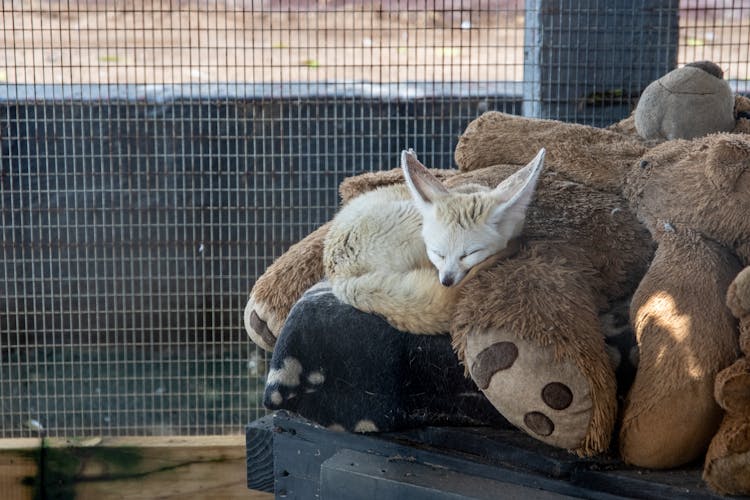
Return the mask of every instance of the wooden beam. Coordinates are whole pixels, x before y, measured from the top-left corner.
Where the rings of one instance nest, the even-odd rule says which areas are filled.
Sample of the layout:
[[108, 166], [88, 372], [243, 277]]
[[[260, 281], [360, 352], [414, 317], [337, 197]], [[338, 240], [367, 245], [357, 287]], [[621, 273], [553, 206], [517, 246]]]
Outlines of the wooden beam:
[[251, 489], [273, 493], [275, 484], [274, 479], [273, 438], [275, 431], [273, 422], [274, 414], [263, 416], [246, 427], [247, 473], [247, 486]]
[[232, 436], [160, 437], [121, 437], [74, 439], [45, 438], [43, 448], [40, 439], [0, 439], [0, 490], [5, 498], [31, 499], [37, 498], [116, 499], [156, 498], [227, 499], [270, 499], [272, 494], [248, 491], [246, 477], [245, 438], [241, 435]]
[[[25, 445], [16, 452], [9, 452], [2, 446], [2, 442], [11, 440], [0, 440], [0, 495], [4, 498], [16, 500], [32, 500], [34, 491], [33, 485], [37, 470], [37, 462]], [[36, 439], [34, 441], [38, 447], [40, 441]], [[16, 442], [21, 440], [12, 440]]]

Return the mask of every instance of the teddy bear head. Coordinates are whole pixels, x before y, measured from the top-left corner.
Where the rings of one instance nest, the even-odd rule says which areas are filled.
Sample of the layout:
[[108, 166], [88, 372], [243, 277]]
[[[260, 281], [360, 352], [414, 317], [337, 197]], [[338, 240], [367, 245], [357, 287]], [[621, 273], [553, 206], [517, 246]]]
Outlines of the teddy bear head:
[[745, 261], [750, 259], [750, 196], [750, 137], [743, 134], [714, 134], [700, 139], [667, 141], [648, 150], [633, 166], [626, 178], [623, 192], [656, 239], [662, 234], [682, 230], [690, 230], [721, 244]]
[[733, 130], [735, 124], [733, 92], [727, 81], [723, 79], [723, 72], [718, 65], [710, 61], [698, 61], [673, 70], [651, 84], [644, 89], [634, 114], [636, 130], [641, 137], [648, 140], [692, 139], [716, 132], [727, 132]]

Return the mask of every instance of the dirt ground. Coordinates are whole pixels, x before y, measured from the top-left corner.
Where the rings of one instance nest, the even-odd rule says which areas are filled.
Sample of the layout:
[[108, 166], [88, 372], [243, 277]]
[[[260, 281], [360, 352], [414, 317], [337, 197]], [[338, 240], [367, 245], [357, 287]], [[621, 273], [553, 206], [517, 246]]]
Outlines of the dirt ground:
[[[376, 2], [345, 1], [181, 0], [129, 1], [101, 0], [2, 0], [2, 32], [0, 36], [0, 83], [88, 83], [92, 84], [155, 83], [365, 81], [380, 83], [403, 81], [495, 81], [522, 79], [524, 13], [522, 0], [383, 0]], [[718, 61], [731, 79], [750, 79], [748, 67], [750, 40], [750, 1], [735, 1], [728, 10], [707, 10], [697, 1], [682, 3], [680, 63], [704, 58]]]
[[324, 9], [287, 10], [257, 5], [235, 7], [226, 3], [172, 2], [156, 1], [126, 2], [130, 7], [80, 3], [74, 10], [68, 6], [75, 2], [4, 1], [0, 70], [5, 70], [4, 80], [11, 83], [140, 83], [321, 81], [342, 80], [396, 81], [515, 80], [521, 78], [523, 39], [523, 12], [505, 2], [500, 11], [477, 10], [451, 11], [384, 10], [378, 5], [360, 3]]

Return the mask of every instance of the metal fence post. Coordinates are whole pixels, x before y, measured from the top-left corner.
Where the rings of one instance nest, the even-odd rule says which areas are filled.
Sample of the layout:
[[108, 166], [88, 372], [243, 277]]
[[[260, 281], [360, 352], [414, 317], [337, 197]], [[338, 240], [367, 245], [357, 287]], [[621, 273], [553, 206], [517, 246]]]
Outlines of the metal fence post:
[[679, 0], [674, 0], [526, 0], [525, 31], [523, 115], [528, 117], [557, 119], [602, 126], [615, 122], [627, 116], [636, 102], [639, 94], [647, 84], [676, 67], [679, 29]]

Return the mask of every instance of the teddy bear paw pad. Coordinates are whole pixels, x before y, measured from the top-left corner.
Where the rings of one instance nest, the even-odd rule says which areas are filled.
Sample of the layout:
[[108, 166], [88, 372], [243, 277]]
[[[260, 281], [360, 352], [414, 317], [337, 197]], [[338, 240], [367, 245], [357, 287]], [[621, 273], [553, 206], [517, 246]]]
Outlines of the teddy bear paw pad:
[[513, 336], [501, 330], [477, 333], [467, 336], [466, 359], [472, 379], [503, 416], [516, 426], [542, 441], [555, 446], [572, 449], [579, 447], [586, 436], [593, 411], [588, 381], [574, 363], [555, 359], [554, 346], [543, 346]]
[[307, 372], [297, 358], [288, 355], [281, 361], [281, 366], [270, 368], [266, 381], [264, 403], [267, 408], [274, 410], [284, 408], [290, 409], [290, 401], [296, 398], [301, 394], [311, 394], [316, 392], [326, 380], [322, 371], [314, 370]]
[[244, 312], [244, 325], [247, 332], [252, 341], [257, 345], [267, 351], [272, 351], [275, 344], [279, 328], [278, 329], [279, 322], [271, 312], [252, 296], [251, 296], [247, 303]]

